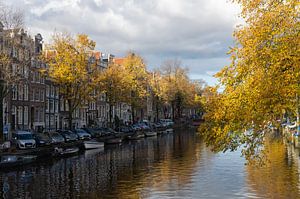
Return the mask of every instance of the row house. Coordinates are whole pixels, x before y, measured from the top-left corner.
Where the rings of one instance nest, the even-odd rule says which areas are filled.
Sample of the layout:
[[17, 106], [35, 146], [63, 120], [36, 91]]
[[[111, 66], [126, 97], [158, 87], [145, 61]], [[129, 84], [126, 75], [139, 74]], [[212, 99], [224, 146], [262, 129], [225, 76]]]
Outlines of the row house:
[[[97, 93], [100, 91], [94, 90], [90, 95], [93, 100], [84, 102], [82, 106], [76, 109], [73, 114], [73, 127], [78, 128], [89, 126], [107, 126], [108, 118], [108, 106], [106, 100], [105, 94], [101, 93]], [[110, 54], [106, 55], [99, 52], [92, 52], [89, 62], [91, 64], [95, 64], [100, 71], [102, 71], [106, 69], [109, 63], [113, 60], [114, 56]], [[59, 128], [64, 128], [62, 129], [68, 128], [68, 110], [69, 110], [67, 102], [61, 98], [59, 100], [60, 104], [59, 109]]]
[[44, 80], [39, 71], [39, 69], [45, 66], [42, 63], [38, 62], [36, 58], [41, 52], [42, 38], [40, 34], [36, 35], [33, 40], [23, 29], [19, 30], [9, 29], [11, 30], [4, 29], [3, 25], [0, 23], [0, 38], [1, 51], [9, 57], [11, 61], [11, 73], [18, 76], [18, 80], [12, 86], [11, 93], [10, 91], [4, 100], [4, 116], [3, 120], [4, 124], [4, 128], [11, 130], [41, 130], [45, 127], [44, 118], [45, 95], [44, 97], [45, 84]]
[[[5, 30], [0, 22], [0, 46], [2, 51], [6, 53], [12, 60], [12, 73], [19, 74], [20, 78], [12, 87], [12, 89], [6, 97], [4, 101], [4, 126], [11, 131], [18, 130], [45, 131], [51, 131], [68, 128], [68, 118], [67, 113], [69, 109], [67, 104], [59, 94], [59, 87], [52, 82], [51, 79], [41, 74], [41, 69], [45, 69], [47, 65], [38, 59], [43, 50], [43, 39], [40, 33], [33, 38], [23, 30], [18, 31], [14, 30]], [[105, 94], [95, 90], [90, 96], [95, 100], [88, 101], [74, 111], [73, 120], [73, 127], [95, 126], [108, 126], [109, 108], [107, 103]], [[90, 64], [95, 64], [102, 71], [106, 69], [110, 63], [122, 65], [124, 58], [116, 58], [110, 54], [104, 54], [100, 52], [93, 52], [90, 58]], [[113, 116], [117, 116], [123, 123], [128, 123], [131, 119], [131, 108], [127, 103], [119, 102], [113, 109]], [[8, 39], [13, 42], [5, 41]]]

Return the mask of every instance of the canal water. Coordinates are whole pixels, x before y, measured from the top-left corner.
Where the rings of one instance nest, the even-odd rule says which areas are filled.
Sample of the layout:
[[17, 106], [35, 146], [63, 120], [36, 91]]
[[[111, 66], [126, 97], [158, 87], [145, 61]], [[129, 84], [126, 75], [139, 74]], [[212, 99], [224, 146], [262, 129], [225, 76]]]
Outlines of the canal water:
[[291, 147], [286, 147], [280, 142], [275, 142], [267, 146], [269, 159], [265, 166], [260, 168], [253, 166], [245, 165], [245, 160], [240, 156], [240, 151], [214, 154], [210, 151], [195, 133], [186, 131], [180, 131], [172, 134], [164, 135], [153, 138], [147, 138], [138, 141], [125, 143], [121, 145], [108, 147], [103, 150], [86, 151], [80, 155], [58, 160], [45, 160], [40, 163], [11, 171], [0, 171], [0, 193], [3, 198], [39, 198], [43, 199], [52, 198], [84, 198], [88, 199], [107, 198], [186, 198], [281, 198], [300, 198], [299, 189], [299, 153]]

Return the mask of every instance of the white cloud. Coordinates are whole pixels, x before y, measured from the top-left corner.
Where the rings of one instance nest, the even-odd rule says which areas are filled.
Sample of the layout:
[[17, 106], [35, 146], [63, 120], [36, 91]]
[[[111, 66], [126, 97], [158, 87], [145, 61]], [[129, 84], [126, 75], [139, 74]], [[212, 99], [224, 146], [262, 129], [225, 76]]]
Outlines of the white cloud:
[[[61, 31], [68, 31], [74, 33], [87, 33], [92, 39], [96, 41], [98, 50], [122, 56], [129, 50], [134, 50], [145, 57], [150, 67], [157, 66], [166, 59], [175, 58], [181, 59], [183, 64], [188, 65], [190, 69], [190, 73], [196, 75], [203, 77], [207, 77], [208, 71], [216, 71], [229, 62], [226, 54], [229, 46], [233, 44], [231, 35], [236, 24], [240, 22], [237, 16], [239, 8], [226, 0], [139, 0], [30, 0], [11, 0], [11, 3], [23, 7], [27, 15], [27, 23], [32, 33], [41, 33], [47, 42], [54, 30]], [[211, 82], [211, 76], [207, 80]]]

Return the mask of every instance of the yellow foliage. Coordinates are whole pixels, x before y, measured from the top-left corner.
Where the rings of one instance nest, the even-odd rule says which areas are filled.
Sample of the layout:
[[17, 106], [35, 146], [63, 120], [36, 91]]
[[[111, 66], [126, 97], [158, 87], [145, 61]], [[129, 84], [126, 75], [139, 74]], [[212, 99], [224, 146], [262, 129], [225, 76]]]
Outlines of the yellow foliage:
[[[295, 0], [286, 1], [272, 0], [236, 0], [242, 7], [242, 15], [246, 22], [245, 26], [240, 26], [234, 33], [237, 43], [230, 51], [232, 61], [230, 66], [226, 66], [215, 76], [219, 78], [221, 83], [222, 93], [220, 94], [214, 91], [212, 95], [216, 98], [210, 98], [207, 102], [206, 107], [207, 111], [206, 118], [206, 124], [201, 127], [201, 132], [205, 136], [207, 143], [214, 146], [216, 150], [236, 149], [239, 145], [243, 145], [252, 152], [247, 154], [251, 156], [256, 154], [256, 149], [261, 146], [265, 131], [263, 130], [270, 122], [274, 125], [279, 125], [277, 120], [282, 118], [282, 110], [294, 115], [298, 102], [295, 100], [297, 92], [299, 96], [300, 72], [300, 39], [299, 2]], [[250, 129], [252, 133], [246, 135], [244, 132]]]
[[100, 71], [97, 66], [97, 65], [90, 61], [92, 57], [92, 52], [95, 46], [95, 42], [89, 39], [87, 35], [81, 34], [78, 35], [74, 38], [68, 34], [53, 34], [53, 43], [47, 47], [43, 54], [43, 58], [48, 66], [47, 70], [47, 74], [54, 83], [59, 86], [60, 95], [67, 101], [69, 105], [70, 111], [69, 117], [71, 117], [72, 112], [79, 106], [83, 105], [85, 103], [89, 100], [93, 100], [90, 94], [95, 88], [97, 79]]

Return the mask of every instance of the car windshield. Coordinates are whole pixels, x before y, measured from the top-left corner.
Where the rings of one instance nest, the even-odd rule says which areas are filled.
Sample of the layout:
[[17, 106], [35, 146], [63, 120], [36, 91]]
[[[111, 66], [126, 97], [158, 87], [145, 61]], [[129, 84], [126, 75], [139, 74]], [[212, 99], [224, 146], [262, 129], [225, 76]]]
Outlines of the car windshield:
[[85, 133], [85, 131], [80, 129], [77, 129], [76, 132], [79, 133]]
[[41, 139], [45, 140], [49, 138], [45, 135], [43, 134], [39, 134], [36, 136], [40, 139]]
[[33, 139], [32, 134], [18, 134], [18, 136], [17, 136], [19, 140], [28, 140]]
[[62, 136], [58, 133], [52, 133], [52, 135], [50, 136], [55, 137], [60, 137]]

